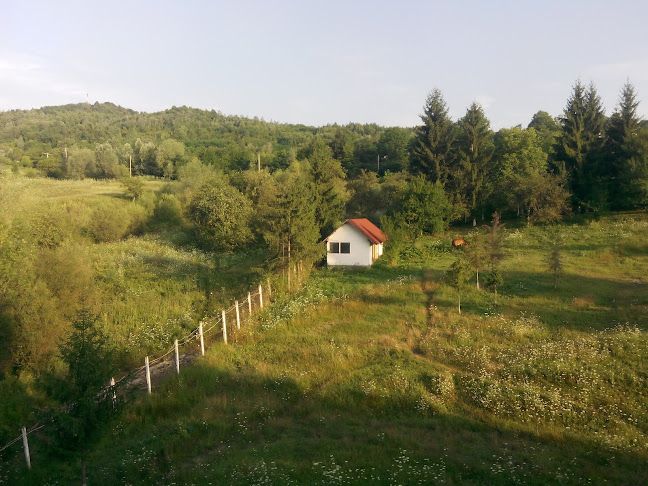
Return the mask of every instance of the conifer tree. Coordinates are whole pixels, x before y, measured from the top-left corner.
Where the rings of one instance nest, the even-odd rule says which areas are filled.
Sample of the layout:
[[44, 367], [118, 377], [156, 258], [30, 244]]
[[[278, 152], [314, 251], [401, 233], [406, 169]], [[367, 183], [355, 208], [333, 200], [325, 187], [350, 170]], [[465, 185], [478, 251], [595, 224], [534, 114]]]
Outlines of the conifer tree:
[[315, 216], [322, 238], [331, 233], [344, 215], [345, 205], [348, 198], [344, 184], [345, 173], [339, 160], [334, 159], [332, 151], [321, 139], [315, 139], [307, 149], [306, 153], [310, 166], [310, 177], [313, 182], [309, 186], [315, 198]]
[[556, 159], [559, 169], [566, 171], [569, 177], [570, 188], [573, 198], [573, 204], [579, 208], [588, 209], [598, 208], [602, 203], [603, 195], [599, 193], [599, 156], [603, 141], [603, 131], [605, 119], [600, 98], [593, 84], [587, 88], [577, 79], [561, 119], [561, 132], [556, 149]]
[[454, 140], [454, 125], [449, 117], [447, 106], [439, 89], [435, 89], [427, 96], [424, 113], [421, 117], [423, 125], [416, 128], [416, 137], [412, 157], [412, 169], [426, 176], [427, 179], [433, 182], [440, 182], [443, 186], [447, 182], [449, 174], [451, 153]]
[[577, 190], [581, 179], [584, 168], [585, 154], [585, 106], [586, 102], [585, 93], [585, 89], [580, 80], [577, 80], [573, 88], [572, 94], [568, 100], [561, 119], [561, 132], [556, 149], [557, 155], [557, 160], [560, 164], [559, 169], [568, 173], [570, 180], [570, 186], [576, 197], [580, 196], [582, 191]]
[[585, 125], [585, 170], [583, 176], [582, 184], [585, 198], [593, 208], [602, 208], [607, 206], [607, 197], [604, 186], [601, 179], [601, 173], [602, 157], [605, 135], [604, 131], [606, 119], [603, 106], [601, 100], [593, 83], [590, 83], [586, 92], [586, 96], [585, 115], [584, 119]]
[[563, 272], [564, 267], [563, 263], [562, 244], [562, 239], [560, 235], [555, 235], [550, 242], [550, 251], [546, 257], [545, 261], [549, 270], [553, 276], [553, 281], [554, 289], [557, 289], [558, 276]]
[[[276, 257], [275, 261], [281, 269], [288, 270], [286, 274], [288, 279], [295, 262], [304, 262], [307, 268], [315, 261], [323, 256], [324, 246], [317, 244], [320, 240], [320, 233], [316, 215], [317, 200], [308, 175], [300, 163], [296, 162], [288, 170], [278, 173], [275, 179], [279, 189], [271, 208], [267, 211], [262, 231], [264, 239]], [[290, 279], [287, 285], [290, 289]]]
[[490, 178], [492, 170], [491, 162], [494, 146], [492, 133], [489, 120], [485, 116], [483, 109], [478, 103], [472, 103], [464, 116], [458, 123], [458, 136], [457, 141], [459, 152], [459, 163], [452, 176], [453, 181], [451, 192], [455, 201], [461, 199], [464, 203], [468, 213], [476, 216], [478, 211], [484, 207], [491, 190]]
[[46, 379], [46, 385], [52, 394], [65, 407], [54, 416], [56, 438], [61, 448], [80, 452], [82, 456], [82, 481], [85, 485], [85, 474], [87, 450], [89, 444], [98, 437], [101, 427], [113, 412], [112, 394], [106, 387], [108, 381], [115, 371], [113, 351], [108, 344], [107, 338], [98, 326], [98, 317], [85, 307], [78, 311], [72, 325], [72, 331], [67, 342], [59, 348], [62, 360], [67, 366], [67, 375], [61, 379], [50, 374]]
[[493, 268], [492, 267], [490, 272], [486, 276], [486, 283], [487, 287], [492, 288], [494, 292], [494, 302], [497, 306], [497, 290], [503, 283], [503, 278], [500, 271], [497, 266]]
[[603, 172], [607, 185], [612, 209], [629, 209], [641, 205], [642, 200], [646, 198], [646, 188], [648, 184], [648, 173], [646, 169], [646, 161], [648, 154], [641, 132], [641, 120], [637, 114], [638, 102], [634, 88], [630, 82], [626, 82], [622, 90], [617, 108], [608, 121], [605, 154], [605, 163]]

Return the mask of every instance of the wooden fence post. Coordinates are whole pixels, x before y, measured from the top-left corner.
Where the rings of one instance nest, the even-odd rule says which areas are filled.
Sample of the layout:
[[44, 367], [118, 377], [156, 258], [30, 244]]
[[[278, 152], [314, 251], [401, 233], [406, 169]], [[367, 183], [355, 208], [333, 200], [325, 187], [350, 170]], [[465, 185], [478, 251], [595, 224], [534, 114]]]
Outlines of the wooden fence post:
[[22, 433], [22, 437], [24, 452], [26, 463], [28, 469], [31, 469], [31, 463], [30, 454], [27, 436], [26, 428], [22, 427], [21, 431]]
[[150, 394], [152, 393], [152, 389], [150, 371], [149, 362], [149, 358], [147, 355], [145, 358], [145, 365], [146, 377], [148, 393]]
[[249, 314], [251, 317], [252, 313], [252, 307], [251, 294], [252, 293], [248, 292], [248, 302]]
[[179, 349], [178, 340], [176, 339], [174, 344], [175, 350], [175, 355], [176, 369], [178, 376], [180, 373], [180, 368], [179, 353]]
[[203, 322], [201, 321], [200, 320], [199, 327], [200, 342], [201, 348], [201, 355], [204, 356], [205, 354], [204, 343], [203, 326]]
[[223, 335], [223, 339], [225, 344], [228, 344], [227, 336], [226, 319], [225, 311], [223, 309], [222, 311], [222, 317]]
[[263, 302], [262, 287], [263, 286], [259, 285], [259, 299], [260, 309], [263, 309]]
[[236, 313], [237, 329], [241, 330], [240, 329], [240, 320], [239, 303], [237, 299], [235, 302], [236, 309]]

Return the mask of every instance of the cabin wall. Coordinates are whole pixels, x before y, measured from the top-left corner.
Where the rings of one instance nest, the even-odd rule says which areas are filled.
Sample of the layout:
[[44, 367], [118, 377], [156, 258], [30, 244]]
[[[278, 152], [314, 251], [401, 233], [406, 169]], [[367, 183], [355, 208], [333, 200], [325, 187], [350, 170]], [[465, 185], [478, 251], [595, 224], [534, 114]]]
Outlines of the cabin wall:
[[[334, 266], [339, 265], [348, 266], [371, 266], [372, 262], [372, 246], [366, 236], [350, 224], [344, 224], [329, 236], [327, 244], [327, 266]], [[331, 243], [350, 243], [350, 253], [330, 253]]]

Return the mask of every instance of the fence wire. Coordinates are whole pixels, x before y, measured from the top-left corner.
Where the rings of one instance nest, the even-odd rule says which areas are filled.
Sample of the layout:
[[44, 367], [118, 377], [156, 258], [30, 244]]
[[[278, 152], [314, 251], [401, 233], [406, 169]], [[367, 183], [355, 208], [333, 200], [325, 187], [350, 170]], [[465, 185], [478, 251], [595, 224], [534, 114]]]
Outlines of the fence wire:
[[[136, 375], [146, 369], [146, 364], [127, 373], [108, 388], [114, 389], [122, 382], [127, 383]], [[238, 301], [238, 309], [250, 307], [251, 300], [260, 295], [259, 289], [250, 293]], [[178, 341], [178, 347], [184, 346], [192, 340], [197, 340], [201, 337], [198, 328]], [[216, 318], [205, 318], [200, 322], [204, 323], [212, 322], [211, 326], [203, 330], [203, 337], [217, 326], [222, 323], [222, 317]], [[149, 367], [160, 362], [169, 355], [175, 351], [175, 342], [172, 347], [162, 355], [149, 361]], [[0, 448], [0, 453], [22, 439], [22, 433], [18, 437], [12, 440]], [[45, 427], [45, 425], [39, 422], [26, 431], [27, 435]], [[236, 310], [237, 305], [236, 303], [224, 310], [226, 316]], [[248, 320], [251, 316], [250, 308], [248, 309]], [[240, 315], [242, 322], [244, 317]]]

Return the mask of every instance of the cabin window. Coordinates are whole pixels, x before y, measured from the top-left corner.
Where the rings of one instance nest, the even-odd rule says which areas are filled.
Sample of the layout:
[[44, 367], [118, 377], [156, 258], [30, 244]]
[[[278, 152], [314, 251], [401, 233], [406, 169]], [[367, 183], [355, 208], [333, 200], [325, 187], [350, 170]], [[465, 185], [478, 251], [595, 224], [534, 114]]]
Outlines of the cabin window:
[[340, 244], [336, 242], [330, 242], [329, 245], [329, 252], [332, 253], [340, 253]]
[[344, 254], [344, 253], [349, 254], [350, 252], [350, 243], [340, 243], [340, 252]]

